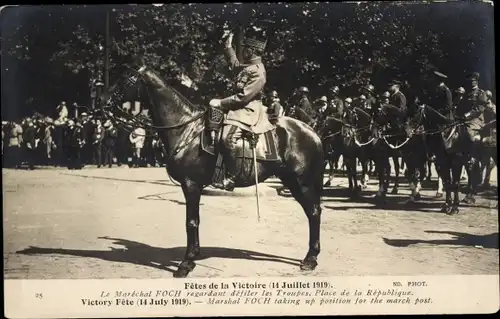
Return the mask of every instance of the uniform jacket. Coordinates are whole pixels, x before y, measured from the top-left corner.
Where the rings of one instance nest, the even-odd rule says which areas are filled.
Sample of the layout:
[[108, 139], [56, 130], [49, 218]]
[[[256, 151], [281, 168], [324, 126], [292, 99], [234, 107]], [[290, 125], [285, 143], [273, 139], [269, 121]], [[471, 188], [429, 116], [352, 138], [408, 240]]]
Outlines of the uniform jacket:
[[390, 104], [396, 107], [400, 110], [402, 111], [406, 111], [407, 109], [407, 103], [406, 98], [402, 92], [398, 91], [390, 96], [389, 101]]
[[312, 118], [316, 117], [315, 116], [315, 112], [307, 96], [302, 96], [298, 103], [297, 107], [301, 108], [303, 110]]
[[453, 103], [452, 100], [452, 95], [450, 89], [445, 85], [441, 85], [436, 88], [436, 90], [434, 93], [431, 97], [430, 103], [431, 107], [432, 107], [443, 114], [443, 115], [447, 116], [447, 113], [452, 110]]
[[332, 99], [331, 99], [328, 106], [327, 111], [325, 115], [329, 116], [333, 116], [339, 118], [343, 115], [344, 109], [344, 105], [342, 99], [336, 97]]
[[496, 120], [496, 105], [490, 101], [486, 106], [485, 108], [484, 115], [485, 126], [486, 130], [483, 134], [487, 136], [492, 136], [496, 135], [496, 122], [493, 121]]
[[485, 92], [481, 88], [476, 88], [466, 93], [465, 99], [463, 103], [461, 103], [457, 109], [457, 116], [462, 117], [466, 114], [470, 112], [470, 127], [477, 130], [480, 129], [485, 122], [484, 119], [484, 113], [487, 103], [487, 97]]
[[[254, 127], [261, 120], [263, 116], [267, 118], [264, 106], [261, 101], [263, 88], [266, 82], [266, 71], [260, 57], [252, 59], [249, 63], [244, 64], [239, 61], [233, 48], [226, 48], [225, 54], [231, 69], [236, 75], [233, 89], [234, 94], [221, 100], [221, 108], [228, 111], [225, 123], [235, 125], [241, 127], [247, 126]], [[268, 128], [260, 128], [266, 132]], [[267, 123], [271, 128], [272, 126], [268, 121]]]
[[268, 108], [267, 113], [272, 117], [278, 117], [283, 116], [284, 112], [284, 108], [283, 107], [278, 100], [271, 103], [271, 104]]

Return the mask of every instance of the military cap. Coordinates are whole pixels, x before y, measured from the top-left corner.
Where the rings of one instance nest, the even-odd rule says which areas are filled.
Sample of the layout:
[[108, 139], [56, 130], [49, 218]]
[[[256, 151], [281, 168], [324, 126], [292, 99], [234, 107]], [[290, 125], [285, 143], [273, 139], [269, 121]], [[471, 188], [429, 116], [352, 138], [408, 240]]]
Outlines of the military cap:
[[309, 91], [307, 87], [303, 86], [299, 88], [299, 92], [303, 92], [308, 93]]
[[326, 96], [322, 96], [319, 100], [319, 101], [326, 102], [327, 102], [327, 97]]
[[264, 51], [267, 43], [266, 32], [262, 27], [255, 25], [251, 27], [245, 32], [245, 37], [243, 42], [244, 46], [246, 46], [257, 49], [257, 50]]
[[64, 101], [61, 102], [62, 105], [66, 105], [66, 102]]
[[389, 98], [390, 97], [390, 93], [387, 91], [386, 91], [381, 95], [384, 97]]
[[478, 81], [480, 77], [480, 74], [478, 72], [474, 72], [468, 76], [468, 77], [469, 80], [473, 80]]
[[347, 97], [344, 101], [348, 103], [352, 103], [352, 99], [349, 97]]
[[433, 74], [439, 78], [442, 79], [447, 79], [448, 77], [444, 74], [438, 71], [434, 71]]
[[401, 86], [402, 84], [402, 82], [398, 80], [392, 80], [389, 84], [389, 85], [393, 86], [391, 85], [396, 85]]
[[364, 90], [365, 90], [371, 93], [374, 93], [374, 89], [375, 89], [373, 85], [372, 84], [368, 84], [364, 86], [363, 89]]
[[465, 93], [465, 89], [463, 87], [459, 87], [455, 92], [464, 94]]
[[83, 117], [89, 115], [85, 112], [81, 113], [81, 116]]

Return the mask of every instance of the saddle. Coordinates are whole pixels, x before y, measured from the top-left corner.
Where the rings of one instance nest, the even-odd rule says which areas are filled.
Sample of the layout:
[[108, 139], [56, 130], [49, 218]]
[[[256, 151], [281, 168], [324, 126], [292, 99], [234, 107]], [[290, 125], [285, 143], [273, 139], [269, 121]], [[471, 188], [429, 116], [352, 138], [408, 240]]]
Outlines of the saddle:
[[[253, 133], [254, 128], [239, 122], [238, 127], [243, 130], [242, 138], [238, 139], [235, 149], [236, 158], [253, 159], [252, 145], [255, 145], [255, 153], [257, 161], [270, 161], [275, 162], [281, 160], [278, 153], [276, 129], [274, 125], [270, 125], [266, 113], [262, 112], [263, 115], [255, 126], [258, 127], [271, 127], [271, 129], [266, 130], [259, 134]], [[215, 156], [217, 153], [217, 141], [219, 141], [221, 136], [221, 129], [223, 125], [224, 115], [220, 109], [210, 107], [207, 113], [206, 124], [206, 130], [201, 135], [201, 149], [205, 152]], [[236, 130], [235, 125], [230, 128]]]

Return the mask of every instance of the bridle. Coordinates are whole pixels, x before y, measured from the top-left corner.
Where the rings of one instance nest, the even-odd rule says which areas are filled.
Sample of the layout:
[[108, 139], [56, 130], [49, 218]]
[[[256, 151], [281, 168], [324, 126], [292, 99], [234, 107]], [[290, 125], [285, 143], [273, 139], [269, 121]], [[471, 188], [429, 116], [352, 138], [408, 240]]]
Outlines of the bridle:
[[[112, 119], [120, 123], [125, 130], [130, 133], [132, 133], [126, 129], [126, 126], [139, 127], [155, 131], [179, 129], [202, 118], [206, 114], [207, 110], [205, 107], [202, 112], [201, 112], [186, 121], [172, 125], [166, 126], [157, 126], [143, 120], [139, 117], [130, 114], [121, 109], [117, 103], [124, 100], [124, 93], [119, 90], [114, 90], [104, 104], [103, 109], [104, 116], [108, 119]], [[143, 65], [138, 71], [126, 65], [128, 71], [132, 72], [132, 75], [126, 77], [124, 84], [123, 83], [124, 89], [129, 89], [136, 86], [138, 81], [143, 81], [143, 73], [148, 69]], [[148, 96], [151, 100], [151, 96], [148, 88], [146, 89]], [[146, 137], [155, 135], [148, 134], [144, 135], [140, 135]], [[116, 114], [120, 114], [120, 116], [116, 116]], [[172, 87], [171, 89], [175, 91]]]

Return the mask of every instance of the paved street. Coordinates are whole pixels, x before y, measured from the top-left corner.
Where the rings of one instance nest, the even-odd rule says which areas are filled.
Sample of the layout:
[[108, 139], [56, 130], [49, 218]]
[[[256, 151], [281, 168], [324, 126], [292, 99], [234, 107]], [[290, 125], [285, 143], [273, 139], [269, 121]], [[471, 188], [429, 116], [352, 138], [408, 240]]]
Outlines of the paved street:
[[[61, 169], [3, 170], [4, 220], [4, 256], [5, 278], [81, 278], [168, 278], [183, 254], [186, 241], [185, 228], [185, 203], [180, 187], [173, 185], [163, 168], [101, 168], [86, 168], [79, 171]], [[376, 190], [376, 182], [372, 180], [362, 199], [355, 202], [347, 198], [346, 177], [335, 177], [331, 187], [324, 190], [321, 243], [318, 269], [307, 275], [316, 276], [353, 275], [498, 274], [498, 215], [496, 209], [489, 209], [497, 203], [496, 187], [494, 194], [482, 193], [474, 206], [462, 206], [460, 215], [448, 216], [438, 211], [442, 201], [433, 199], [435, 189], [424, 188], [422, 202], [410, 208], [403, 204], [410, 190], [404, 182], [398, 195], [389, 195], [389, 203], [384, 207], [376, 207], [370, 198]], [[204, 258], [189, 276], [196, 277], [268, 276], [290, 276], [302, 274], [296, 264], [306, 254], [308, 235], [307, 220], [299, 205], [291, 198], [277, 196], [276, 189], [280, 184], [276, 179], [260, 184], [262, 221], [257, 221], [254, 188], [238, 189], [233, 194], [207, 189], [201, 201], [200, 239]]]

